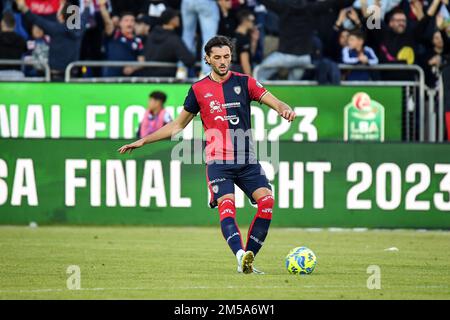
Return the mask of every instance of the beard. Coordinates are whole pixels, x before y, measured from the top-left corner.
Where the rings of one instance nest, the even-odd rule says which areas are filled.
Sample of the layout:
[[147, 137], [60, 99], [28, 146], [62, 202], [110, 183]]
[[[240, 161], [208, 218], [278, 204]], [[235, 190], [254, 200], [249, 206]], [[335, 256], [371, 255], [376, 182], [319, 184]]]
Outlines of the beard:
[[[229, 66], [223, 65], [221, 65], [218, 67], [214, 67], [212, 68], [214, 72], [220, 76], [224, 76], [228, 73], [229, 69]], [[221, 71], [219, 68], [220, 67], [226, 67], [225, 71]]]

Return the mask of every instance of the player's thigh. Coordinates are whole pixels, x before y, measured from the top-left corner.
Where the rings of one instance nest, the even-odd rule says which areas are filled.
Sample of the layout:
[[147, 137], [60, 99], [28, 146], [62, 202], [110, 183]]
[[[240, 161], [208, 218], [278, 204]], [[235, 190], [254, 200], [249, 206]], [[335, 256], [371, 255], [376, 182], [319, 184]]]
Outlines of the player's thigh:
[[213, 208], [217, 206], [224, 198], [234, 196], [235, 189], [234, 185], [233, 176], [229, 174], [229, 170], [226, 165], [218, 164], [211, 164], [206, 167], [207, 179], [208, 186], [210, 193], [210, 207]]
[[271, 195], [271, 187], [267, 178], [264, 171], [259, 163], [255, 164], [249, 164], [243, 167], [241, 171], [235, 181], [239, 188], [243, 190], [244, 192], [250, 199], [253, 204], [256, 204], [256, 201], [261, 197], [269, 194], [269, 191]]
[[257, 189], [252, 193], [252, 196], [255, 201], [257, 201], [263, 197], [267, 196], [268, 195], [272, 195], [272, 190], [266, 187], [261, 187]]

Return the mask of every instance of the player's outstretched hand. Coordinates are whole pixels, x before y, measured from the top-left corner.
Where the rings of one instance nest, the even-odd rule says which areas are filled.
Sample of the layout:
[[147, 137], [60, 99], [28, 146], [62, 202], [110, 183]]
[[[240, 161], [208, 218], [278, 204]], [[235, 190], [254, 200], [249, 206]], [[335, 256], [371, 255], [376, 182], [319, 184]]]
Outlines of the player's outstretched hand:
[[117, 151], [121, 154], [127, 153], [127, 152], [131, 154], [133, 150], [139, 148], [143, 146], [145, 144], [140, 140], [138, 140], [134, 142], [135, 143], [125, 145], [119, 148]]
[[295, 119], [296, 115], [294, 111], [292, 109], [288, 108], [287, 108], [280, 112], [280, 116], [289, 121], [290, 122], [291, 122]]

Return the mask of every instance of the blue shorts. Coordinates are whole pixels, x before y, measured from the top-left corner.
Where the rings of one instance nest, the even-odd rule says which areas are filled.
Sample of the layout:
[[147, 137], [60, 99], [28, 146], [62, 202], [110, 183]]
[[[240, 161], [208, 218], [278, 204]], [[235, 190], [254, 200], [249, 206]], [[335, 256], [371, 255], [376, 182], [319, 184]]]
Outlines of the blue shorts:
[[225, 164], [212, 163], [206, 165], [206, 176], [209, 189], [211, 195], [209, 204], [212, 209], [218, 206], [217, 199], [226, 194], [235, 193], [235, 184], [246, 194], [253, 204], [257, 204], [256, 203], [252, 196], [253, 192], [259, 188], [264, 187], [272, 190], [264, 171], [259, 163], [253, 164]]

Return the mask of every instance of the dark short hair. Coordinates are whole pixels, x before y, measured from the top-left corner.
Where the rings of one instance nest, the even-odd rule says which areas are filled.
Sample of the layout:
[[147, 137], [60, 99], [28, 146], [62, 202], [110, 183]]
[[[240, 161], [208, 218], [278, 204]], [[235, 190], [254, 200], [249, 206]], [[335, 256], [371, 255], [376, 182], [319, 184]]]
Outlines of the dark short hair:
[[119, 17], [120, 21], [123, 17], [127, 16], [131, 16], [130, 15], [134, 17], [134, 16], [133, 12], [129, 11], [124, 11], [120, 13]]
[[223, 36], [215, 36], [208, 41], [204, 49], [206, 54], [209, 56], [213, 47], [222, 47], [227, 46], [229, 47], [231, 52], [233, 52], [233, 44], [231, 40], [227, 37]]
[[407, 18], [407, 16], [404, 10], [400, 8], [396, 8], [392, 10], [386, 15], [385, 19], [386, 18], [385, 20], [388, 20], [389, 23], [391, 19], [392, 19], [394, 15], [399, 14], [405, 15]]
[[159, 17], [160, 23], [164, 25], [170, 23], [171, 20], [176, 17], [179, 16], [179, 12], [176, 10], [170, 7], [167, 7], [161, 14], [160, 19]]
[[240, 11], [239, 11], [236, 17], [238, 22], [238, 24], [240, 24], [242, 23], [251, 16], [255, 16], [254, 15], [250, 10], [245, 9]]
[[4, 12], [3, 15], [2, 19], [1, 19], [5, 25], [9, 28], [14, 28], [16, 24], [14, 14], [10, 12]]
[[149, 94], [149, 98], [153, 98], [153, 99], [161, 101], [163, 105], [165, 103], [167, 99], [167, 95], [164, 93], [160, 91], [154, 91]]
[[359, 39], [364, 40], [365, 40], [365, 35], [363, 31], [359, 29], [354, 29], [349, 32], [349, 36], [353, 36]]

